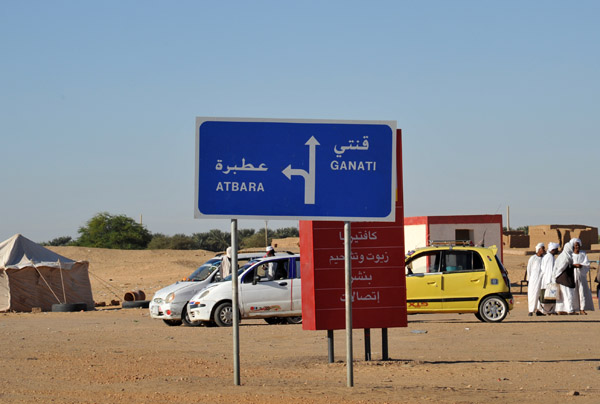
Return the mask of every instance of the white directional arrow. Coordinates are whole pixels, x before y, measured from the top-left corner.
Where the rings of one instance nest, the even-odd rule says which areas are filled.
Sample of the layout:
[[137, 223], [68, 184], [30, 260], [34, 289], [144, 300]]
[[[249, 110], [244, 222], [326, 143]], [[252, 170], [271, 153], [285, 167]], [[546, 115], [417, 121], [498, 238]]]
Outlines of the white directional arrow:
[[290, 180], [293, 175], [298, 175], [303, 177], [305, 181], [305, 204], [315, 204], [315, 188], [316, 166], [316, 146], [320, 144], [313, 135], [305, 144], [309, 146], [309, 171], [301, 169], [292, 169], [290, 164], [281, 172]]

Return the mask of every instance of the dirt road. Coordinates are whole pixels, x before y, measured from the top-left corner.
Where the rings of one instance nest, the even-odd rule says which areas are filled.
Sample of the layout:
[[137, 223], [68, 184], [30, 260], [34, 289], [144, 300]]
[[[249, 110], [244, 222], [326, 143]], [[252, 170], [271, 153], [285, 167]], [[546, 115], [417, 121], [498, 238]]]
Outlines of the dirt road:
[[[150, 319], [147, 309], [104, 309], [91, 312], [65, 313], [0, 313], [0, 347], [3, 353], [0, 365], [0, 403], [96, 403], [100, 404], [179, 403], [532, 403], [600, 403], [600, 355], [594, 341], [600, 333], [600, 312], [595, 311], [586, 316], [527, 317], [525, 295], [519, 295], [510, 316], [501, 324], [480, 323], [473, 315], [410, 315], [408, 328], [389, 329], [389, 361], [381, 361], [381, 332], [372, 329], [372, 361], [364, 361], [363, 331], [354, 331], [354, 388], [346, 388], [345, 335], [343, 331], [335, 331], [335, 363], [328, 364], [326, 332], [303, 331], [300, 325], [268, 325], [262, 321], [244, 321], [240, 328], [241, 354], [241, 386], [233, 386], [232, 329], [223, 328], [167, 327], [162, 321]], [[87, 259], [90, 263], [94, 296], [97, 301], [108, 300], [128, 290], [143, 289], [150, 298], [155, 290], [185, 276], [212, 255], [204, 252], [154, 251], [123, 251], [61, 247], [57, 252], [74, 259]], [[505, 255], [505, 262], [513, 283], [522, 278], [527, 257]]]
[[232, 329], [212, 328], [168, 327], [161, 322], [150, 318], [146, 309], [120, 309], [73, 313], [0, 314], [0, 330], [3, 359], [0, 363], [0, 402], [5, 403], [246, 403], [406, 403], [423, 402], [446, 403], [600, 402], [600, 355], [595, 347], [595, 339], [600, 331], [600, 315], [597, 311], [585, 316], [526, 317], [525, 300], [519, 296], [516, 308], [502, 324], [487, 324], [477, 321], [473, 315], [410, 315], [408, 328], [389, 329], [389, 361], [381, 361], [381, 339], [379, 330], [372, 330], [373, 361], [364, 361], [363, 332], [354, 331], [355, 366], [354, 371], [355, 388], [346, 388], [345, 340], [343, 331], [335, 331], [335, 363], [328, 364], [326, 332], [302, 331], [301, 326], [285, 325], [268, 325], [262, 321], [244, 321], [240, 329], [242, 386], [233, 386]]

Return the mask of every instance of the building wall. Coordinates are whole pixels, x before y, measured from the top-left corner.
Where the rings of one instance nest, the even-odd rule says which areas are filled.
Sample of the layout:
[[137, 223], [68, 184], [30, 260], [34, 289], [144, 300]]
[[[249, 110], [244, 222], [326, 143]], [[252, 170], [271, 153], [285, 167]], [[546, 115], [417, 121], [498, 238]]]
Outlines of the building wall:
[[583, 225], [537, 225], [535, 226], [529, 226], [530, 243], [529, 247], [533, 249], [538, 243], [542, 242], [547, 246], [549, 242], [554, 242], [559, 243], [561, 247], [572, 238], [579, 238], [582, 242], [582, 250], [589, 250], [592, 244], [596, 244], [598, 241], [598, 229], [595, 227]]
[[405, 237], [405, 252], [407, 252], [418, 248], [427, 246], [427, 226], [424, 224], [420, 224], [416, 225], [405, 225], [404, 229]]
[[482, 246], [489, 247], [495, 245], [498, 249], [497, 256], [502, 260], [502, 230], [500, 225], [496, 223], [458, 223], [454, 224], [431, 224], [429, 227], [429, 238], [432, 240], [455, 240], [455, 230], [460, 229], [466, 229], [473, 230], [473, 243], [477, 246]]
[[525, 235], [523, 231], [507, 231], [503, 233], [503, 243], [504, 247], [509, 248], [529, 248], [530, 244], [530, 240], [529, 235]]
[[498, 248], [497, 255], [503, 263], [502, 225], [502, 215], [457, 215], [453, 216], [430, 216], [404, 217], [405, 233], [405, 249], [408, 251], [418, 247], [428, 246], [429, 240], [456, 240], [456, 229], [467, 230], [472, 230], [473, 234], [472, 240], [475, 245], [484, 245], [486, 248], [494, 245]]

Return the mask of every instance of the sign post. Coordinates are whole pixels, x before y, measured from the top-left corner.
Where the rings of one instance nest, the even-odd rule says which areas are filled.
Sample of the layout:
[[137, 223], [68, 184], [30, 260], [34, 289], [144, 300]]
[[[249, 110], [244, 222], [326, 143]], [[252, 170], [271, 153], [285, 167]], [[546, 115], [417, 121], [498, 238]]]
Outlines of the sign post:
[[234, 384], [239, 385], [239, 327], [237, 268], [237, 219], [242, 218], [265, 220], [333, 220], [344, 221], [345, 271], [345, 294], [347, 341], [348, 386], [353, 386], [352, 364], [352, 271], [350, 222], [394, 222], [396, 212], [396, 121], [281, 120], [277, 119], [207, 118], [197, 117], [196, 122], [196, 161], [194, 218], [232, 218], [232, 309], [234, 332]]
[[345, 222], [344, 227], [345, 274], [345, 316], [346, 338], [347, 386], [350, 387], [354, 387], [353, 374], [353, 345], [352, 334], [353, 330], [352, 317], [352, 278], [351, 241], [351, 226], [350, 222]]
[[233, 330], [233, 346], [234, 368], [234, 385], [241, 385], [240, 370], [240, 364], [239, 355], [240, 351], [239, 346], [239, 310], [236, 309], [239, 307], [238, 297], [239, 299], [238, 286], [238, 274], [237, 253], [238, 249], [237, 236], [237, 219], [231, 219], [231, 235], [232, 255], [231, 259], [232, 289], [232, 308]]

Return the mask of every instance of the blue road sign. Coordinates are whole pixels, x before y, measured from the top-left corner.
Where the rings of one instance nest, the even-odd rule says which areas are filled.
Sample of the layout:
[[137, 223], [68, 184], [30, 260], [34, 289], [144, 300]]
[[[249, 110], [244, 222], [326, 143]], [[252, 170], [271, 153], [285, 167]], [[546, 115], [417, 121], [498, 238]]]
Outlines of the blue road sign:
[[396, 180], [396, 121], [335, 121], [200, 118], [196, 118], [196, 167], [195, 218], [300, 219], [304, 220], [393, 221], [395, 216]]

